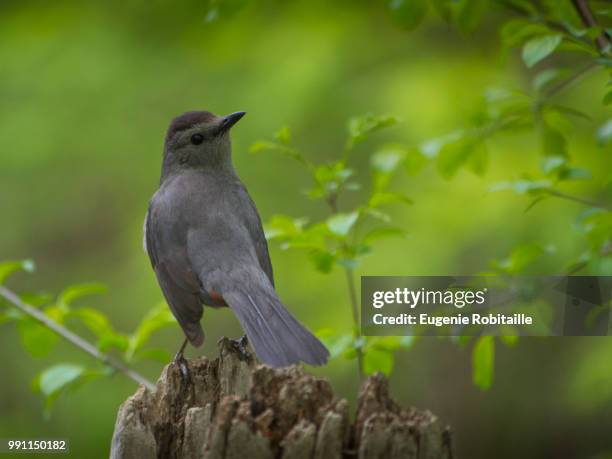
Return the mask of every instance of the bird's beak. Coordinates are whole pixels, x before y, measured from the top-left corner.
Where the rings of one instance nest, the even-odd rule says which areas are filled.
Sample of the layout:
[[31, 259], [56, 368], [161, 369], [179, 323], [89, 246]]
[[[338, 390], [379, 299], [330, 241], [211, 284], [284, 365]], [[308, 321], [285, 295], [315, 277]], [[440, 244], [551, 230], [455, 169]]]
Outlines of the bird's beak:
[[247, 112], [235, 112], [224, 117], [222, 120], [220, 127], [220, 132], [224, 132], [228, 130], [242, 118], [246, 113]]

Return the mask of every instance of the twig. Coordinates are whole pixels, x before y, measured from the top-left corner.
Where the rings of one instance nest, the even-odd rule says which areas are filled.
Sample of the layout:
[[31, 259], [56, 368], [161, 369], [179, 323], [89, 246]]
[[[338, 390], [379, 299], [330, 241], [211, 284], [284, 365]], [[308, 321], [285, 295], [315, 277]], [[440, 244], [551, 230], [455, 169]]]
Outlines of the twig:
[[563, 24], [543, 17], [542, 12], [538, 10], [537, 5], [533, 5], [536, 7], [536, 15], [531, 14], [531, 12], [520, 7], [510, 1], [500, 0], [503, 7], [529, 20], [530, 21], [544, 25], [553, 30], [563, 33], [566, 39], [579, 43], [590, 45], [590, 41], [583, 37], [578, 37], [574, 36], [569, 28]]
[[566, 78], [550, 88], [546, 93], [549, 97], [554, 95], [571, 86], [585, 76], [591, 71], [599, 67], [601, 65], [597, 62], [593, 61], [594, 62], [590, 62], [580, 69]]
[[[597, 22], [588, 2], [588, 0], [572, 0], [573, 5], [585, 26], [589, 28], [593, 28], [598, 26]], [[596, 37], [595, 41], [600, 51], [607, 54], [610, 52], [611, 41], [609, 35], [604, 31]]]
[[[345, 270], [351, 303], [354, 324], [355, 330], [354, 334], [357, 336], [357, 331], [360, 323], [358, 309], [359, 311], [358, 304], [355, 286], [352, 269], [346, 267]], [[363, 354], [362, 350], [360, 347], [356, 348], [356, 353], [358, 362], [359, 374], [361, 380], [363, 377]]]
[[579, 197], [571, 195], [552, 189], [548, 189], [547, 192], [551, 195], [564, 199], [572, 201], [589, 206], [609, 211], [612, 211], [612, 206], [597, 202], [584, 198]]
[[150, 390], [155, 390], [155, 385], [141, 375], [111, 356], [100, 352], [95, 346], [56, 322], [36, 308], [22, 301], [15, 293], [3, 286], [0, 286], [0, 296], [22, 312], [35, 319], [44, 326], [50, 329], [69, 342], [98, 360], [120, 372], [136, 382], [143, 385]]
[[[344, 269], [346, 275], [351, 305], [353, 320], [353, 335], [355, 339], [359, 336], [360, 324], [358, 310], [358, 303], [352, 269], [345, 266]], [[326, 201], [331, 211], [332, 216], [340, 212], [337, 201], [338, 196], [337, 192], [328, 197]], [[360, 380], [363, 380], [364, 373], [363, 372], [363, 351], [360, 346], [355, 349], [358, 363], [358, 372]]]

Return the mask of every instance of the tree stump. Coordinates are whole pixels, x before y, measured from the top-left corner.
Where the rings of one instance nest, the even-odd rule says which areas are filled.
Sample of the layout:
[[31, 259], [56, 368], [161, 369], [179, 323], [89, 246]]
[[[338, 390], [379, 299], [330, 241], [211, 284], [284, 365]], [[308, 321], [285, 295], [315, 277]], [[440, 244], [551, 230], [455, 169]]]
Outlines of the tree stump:
[[153, 392], [141, 387], [121, 405], [117, 417], [111, 448], [111, 459], [199, 459], [236, 459], [240, 458], [261, 459], [286, 458], [296, 459], [377, 458], [452, 459], [451, 436], [448, 428], [443, 428], [432, 412], [401, 408], [390, 396], [386, 378], [382, 374], [369, 377], [362, 386], [354, 419], [350, 419], [347, 401], [335, 396], [328, 381], [308, 374], [299, 366], [277, 369], [259, 364], [252, 353], [245, 351], [232, 340], [224, 338], [219, 343], [220, 356], [212, 361], [204, 357], [188, 361], [190, 380], [185, 379], [174, 362], [166, 366]]

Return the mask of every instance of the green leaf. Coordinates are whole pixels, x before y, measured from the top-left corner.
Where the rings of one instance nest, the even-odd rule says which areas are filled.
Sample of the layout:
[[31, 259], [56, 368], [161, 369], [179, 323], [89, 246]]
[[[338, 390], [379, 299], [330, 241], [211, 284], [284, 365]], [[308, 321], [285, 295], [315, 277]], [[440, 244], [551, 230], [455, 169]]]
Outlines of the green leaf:
[[339, 333], [330, 327], [316, 331], [316, 336], [323, 342], [330, 352], [330, 358], [333, 359], [346, 354], [350, 350], [352, 349], [353, 338], [353, 334]]
[[555, 0], [542, 0], [545, 7], [550, 13], [550, 18], [562, 24], [574, 35], [579, 36], [586, 32], [579, 15], [577, 14], [576, 9], [571, 2], [566, 2]]
[[339, 258], [337, 262], [340, 265], [347, 269], [352, 270], [356, 269], [360, 264], [360, 261], [354, 258]]
[[327, 226], [330, 231], [335, 235], [343, 237], [347, 235], [357, 221], [359, 213], [354, 211], [350, 213], [342, 213], [336, 214], [331, 217], [327, 220]]
[[598, 128], [596, 135], [597, 141], [600, 146], [604, 146], [608, 144], [612, 139], [612, 117], [603, 124]]
[[23, 271], [31, 273], [35, 270], [35, 263], [31, 260], [22, 260], [18, 261], [8, 261], [0, 263], [0, 285], [2, 285], [10, 275], [18, 271]]
[[59, 338], [56, 334], [33, 319], [28, 318], [18, 321], [17, 328], [20, 334], [22, 344], [26, 351], [35, 357], [43, 357], [49, 354], [53, 349]]
[[107, 292], [107, 287], [100, 283], [85, 283], [87, 284], [82, 284], [71, 286], [66, 289], [60, 294], [58, 302], [62, 305], [69, 306], [75, 301], [80, 298], [87, 296], [99, 294]]
[[562, 40], [562, 34], [551, 34], [536, 37], [529, 40], [524, 46], [522, 52], [522, 56], [523, 60], [528, 67], [532, 67], [539, 62], [551, 54], [558, 47]]
[[408, 235], [403, 229], [395, 227], [380, 227], [369, 231], [365, 235], [362, 240], [362, 243], [367, 245], [377, 240], [382, 239], [393, 237], [398, 237], [404, 238]]
[[413, 204], [412, 200], [406, 196], [399, 193], [387, 192], [376, 192], [369, 198], [368, 206], [373, 207], [373, 208], [392, 203]]
[[453, 4], [454, 0], [430, 0], [435, 11], [445, 22], [450, 23], [453, 15]]
[[433, 158], [437, 157], [444, 146], [450, 143], [456, 142], [460, 140], [466, 133], [462, 130], [457, 130], [441, 137], [430, 139], [420, 144], [419, 149], [422, 155], [427, 158]]
[[107, 352], [113, 348], [118, 350], [121, 352], [126, 352], [129, 346], [129, 341], [128, 337], [122, 334], [118, 333], [114, 333], [108, 334], [99, 337], [97, 344], [98, 349], [102, 352]]
[[419, 149], [415, 148], [408, 148], [405, 153], [404, 160], [404, 164], [405, 170], [408, 175], [413, 176], [420, 172], [424, 168], [427, 163], [427, 158], [423, 155]]
[[387, 336], [383, 337], [367, 337], [365, 349], [367, 353], [370, 349], [373, 349], [388, 351], [394, 351], [402, 347], [403, 345], [402, 337], [396, 336]]
[[516, 274], [525, 270], [528, 266], [532, 264], [549, 251], [538, 244], [530, 243], [519, 246], [512, 250], [510, 256], [502, 260], [493, 263], [494, 267], [504, 272], [511, 274]]
[[107, 317], [105, 316], [97, 310], [92, 308], [80, 308], [70, 312], [70, 316], [80, 319], [97, 337], [114, 333], [113, 329]]
[[374, 374], [380, 372], [386, 375], [390, 374], [393, 368], [394, 359], [393, 352], [374, 348], [366, 350], [368, 351], [363, 354], [363, 370], [366, 375]]
[[249, 151], [252, 154], [256, 154], [261, 153], [267, 151], [277, 151], [281, 147], [277, 143], [265, 140], [257, 140], [250, 146]]
[[443, 146], [439, 154], [437, 165], [438, 170], [441, 176], [447, 180], [452, 178], [463, 165], [467, 163], [472, 171], [481, 175], [485, 172], [488, 164], [488, 154], [485, 147], [480, 139], [470, 136], [461, 138], [457, 141], [449, 143]]
[[276, 215], [271, 218], [269, 222], [264, 225], [264, 231], [266, 239], [270, 240], [277, 239], [285, 239], [290, 238], [302, 232], [304, 227], [307, 223], [307, 219], [294, 219], [288, 216], [282, 215]]
[[386, 187], [393, 174], [404, 160], [407, 155], [406, 149], [400, 146], [387, 146], [372, 155], [370, 159], [370, 165], [373, 172], [373, 188], [376, 190], [381, 190]]
[[282, 144], [287, 145], [291, 144], [292, 140], [292, 135], [290, 129], [287, 127], [283, 127], [278, 131], [274, 134], [274, 138], [279, 142]]
[[336, 258], [334, 254], [328, 251], [320, 250], [315, 250], [310, 253], [310, 259], [313, 263], [316, 270], [322, 273], [329, 273], [332, 269], [336, 260]]
[[550, 84], [554, 82], [567, 75], [568, 71], [555, 68], [549, 68], [551, 69], [546, 69], [538, 73], [533, 77], [532, 82], [532, 87], [536, 92], [540, 92], [550, 86]]
[[6, 312], [0, 313], [0, 325], [10, 322], [17, 321], [21, 320], [23, 317], [23, 313], [22, 313], [18, 310], [14, 308], [9, 308]]
[[543, 24], [531, 22], [527, 19], [513, 19], [508, 21], [502, 26], [500, 35], [504, 48], [507, 49], [520, 45], [524, 41], [529, 38], [538, 35], [542, 35], [550, 33], [550, 29]]
[[563, 134], [550, 126], [545, 122], [541, 124], [540, 130], [542, 150], [545, 155], [569, 157], [567, 149], [567, 142]]
[[362, 116], [351, 118], [348, 124], [349, 137], [347, 141], [347, 150], [351, 149], [356, 145], [367, 139], [370, 134], [384, 128], [392, 126], [398, 123], [399, 119], [393, 116], [386, 115], [380, 116], [376, 116], [371, 114], [367, 114]]
[[280, 141], [276, 142], [265, 140], [258, 140], [251, 145], [249, 149], [249, 153], [254, 154], [258, 154], [264, 152], [273, 152], [296, 160], [309, 167], [312, 165], [304, 158], [298, 150], [288, 145], [291, 139], [290, 133], [285, 127], [275, 134], [275, 137]]
[[86, 370], [82, 367], [74, 364], [65, 363], [56, 365], [45, 370], [34, 379], [32, 386], [34, 391], [42, 393], [45, 397], [45, 417], [49, 416], [51, 410], [57, 398], [63, 393], [70, 389], [75, 388], [86, 382], [108, 373], [103, 370]]
[[457, 16], [457, 23], [460, 30], [465, 33], [473, 32], [479, 25], [486, 10], [489, 2], [488, 0], [461, 0], [459, 4], [459, 8]]
[[544, 174], [548, 176], [552, 175], [556, 175], [556, 173], [565, 167], [567, 163], [567, 158], [564, 156], [559, 156], [551, 155], [544, 157], [541, 161], [541, 169]]
[[98, 339], [98, 348], [103, 351], [107, 351], [111, 348], [116, 348], [123, 352], [127, 351], [128, 343], [128, 337], [115, 332], [107, 317], [97, 310], [92, 308], [79, 308], [70, 312], [69, 316], [79, 319], [89, 330], [95, 334]]
[[291, 248], [311, 249], [320, 250], [326, 250], [326, 238], [333, 236], [327, 226], [326, 222], [321, 222], [309, 226], [303, 230], [298, 232], [283, 240], [280, 247], [285, 250]]
[[506, 190], [511, 190], [518, 194], [525, 194], [537, 196], [547, 192], [551, 189], [552, 183], [548, 180], [533, 180], [525, 178], [513, 181], [505, 182], [498, 182], [489, 188], [489, 192], [496, 192]]
[[485, 143], [482, 141], [477, 143], [476, 143], [470, 155], [467, 163], [470, 170], [479, 176], [483, 176], [488, 169], [489, 163], [489, 153]]
[[591, 253], [598, 254], [612, 243], [612, 212], [601, 210], [603, 209], [590, 209], [581, 215], [577, 222], [577, 226], [580, 231], [586, 235]]
[[491, 336], [480, 336], [474, 345], [472, 352], [472, 375], [473, 383], [482, 390], [486, 390], [490, 388], [493, 381], [495, 350], [494, 338]]
[[589, 180], [593, 178], [591, 172], [585, 169], [581, 168], [567, 167], [560, 171], [559, 176], [558, 175], [559, 180]]
[[509, 347], [513, 347], [518, 343], [519, 337], [518, 335], [514, 334], [506, 334], [508, 335], [503, 335], [499, 337], [504, 344], [505, 344]]
[[428, 0], [391, 0], [389, 6], [392, 16], [398, 24], [407, 30], [412, 30], [418, 26], [422, 21], [426, 14], [428, 6]]
[[347, 180], [353, 175], [353, 170], [349, 168], [346, 168], [343, 161], [337, 161], [332, 163], [318, 166], [314, 169], [313, 177], [315, 181], [316, 185], [314, 189], [310, 190], [309, 195], [312, 198], [322, 198], [331, 196], [337, 194], [342, 187], [348, 188]]
[[168, 307], [163, 303], [150, 311], [143, 319], [134, 333], [129, 337], [129, 345], [126, 354], [126, 358], [130, 360], [134, 357], [135, 353], [141, 349], [150, 339], [151, 336], [157, 331], [163, 328], [176, 325], [176, 320], [172, 315]]
[[388, 147], [371, 155], [370, 164], [373, 170], [380, 173], [387, 174], [394, 172], [401, 163], [407, 153], [399, 148]]
[[389, 223], [391, 221], [391, 217], [387, 214], [377, 209], [370, 207], [365, 207], [361, 209], [361, 211], [364, 215], [368, 215], [372, 217], [385, 223]]
[[45, 370], [41, 373], [37, 379], [36, 386], [40, 391], [40, 392], [49, 397], [54, 395], [79, 378], [84, 373], [85, 369], [78, 365], [65, 363], [56, 365]]

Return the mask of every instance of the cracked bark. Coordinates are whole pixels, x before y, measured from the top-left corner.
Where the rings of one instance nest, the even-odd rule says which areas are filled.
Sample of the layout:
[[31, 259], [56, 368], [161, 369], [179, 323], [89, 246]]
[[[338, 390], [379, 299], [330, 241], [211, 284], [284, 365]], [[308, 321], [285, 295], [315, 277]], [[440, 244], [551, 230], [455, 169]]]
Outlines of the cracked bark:
[[248, 457], [254, 459], [290, 458], [295, 459], [377, 458], [452, 459], [450, 430], [442, 426], [436, 417], [428, 411], [400, 407], [390, 396], [387, 380], [381, 375], [372, 376], [365, 381], [360, 391], [356, 413], [351, 420], [347, 401], [336, 396], [327, 380], [314, 377], [297, 366], [276, 370], [257, 363], [252, 354], [245, 355], [237, 349], [232, 341], [224, 338], [219, 345], [220, 356], [212, 361], [204, 357], [188, 361], [192, 381], [185, 387], [177, 365], [171, 364], [165, 367], [154, 391], [141, 387], [123, 403], [118, 412], [111, 448], [110, 459], [179, 459], [230, 459]]

